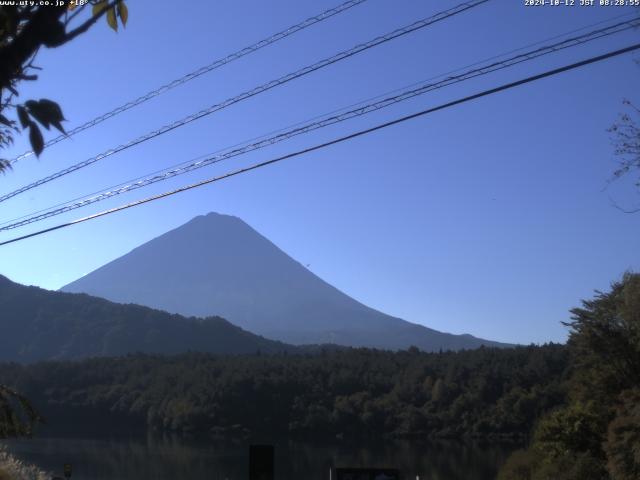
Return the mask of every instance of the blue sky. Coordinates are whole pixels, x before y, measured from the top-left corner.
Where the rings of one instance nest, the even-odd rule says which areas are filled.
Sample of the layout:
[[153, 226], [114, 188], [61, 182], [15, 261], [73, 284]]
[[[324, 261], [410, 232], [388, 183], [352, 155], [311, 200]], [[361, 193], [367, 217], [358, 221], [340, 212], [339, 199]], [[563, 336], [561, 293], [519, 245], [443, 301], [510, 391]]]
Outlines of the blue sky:
[[[628, 215], [611, 206], [613, 201], [628, 207], [640, 201], [629, 180], [606, 185], [616, 165], [607, 129], [616, 119], [624, 98], [638, 101], [639, 68], [628, 55], [444, 111], [268, 168], [98, 220], [0, 248], [0, 272], [15, 281], [55, 289], [202, 213], [213, 211], [239, 216], [326, 281], [373, 308], [444, 331], [520, 343], [565, 340], [568, 310], [627, 271], [640, 268], [640, 214]], [[232, 107], [0, 205], [0, 220], [10, 219], [217, 150], [348, 105], [632, 10], [618, 7], [525, 7], [522, 1], [492, 0], [488, 4], [394, 41]], [[130, 22], [116, 35], [104, 23], [65, 47], [40, 53], [41, 80], [22, 88], [22, 98], [51, 98], [62, 104], [70, 128], [194, 69], [339, 3], [335, 0], [214, 1], [198, 0], [184, 4], [166, 1], [129, 1]], [[0, 180], [1, 191], [9, 191], [222, 100], [383, 33], [458, 4], [454, 1], [370, 0], [365, 4], [193, 81], [46, 151], [40, 159], [25, 159]], [[371, 115], [311, 134], [23, 229], [1, 234], [2, 240], [71, 219], [303, 147], [525, 76], [639, 41], [639, 29], [432, 93]], [[24, 137], [5, 156], [17, 155], [27, 148]]]

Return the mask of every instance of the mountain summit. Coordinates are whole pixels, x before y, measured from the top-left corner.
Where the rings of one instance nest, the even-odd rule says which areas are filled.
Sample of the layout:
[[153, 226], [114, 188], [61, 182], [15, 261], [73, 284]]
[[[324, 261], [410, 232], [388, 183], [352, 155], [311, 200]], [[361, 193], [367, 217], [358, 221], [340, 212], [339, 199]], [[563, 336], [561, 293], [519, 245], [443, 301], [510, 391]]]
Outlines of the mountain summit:
[[257, 334], [295, 344], [321, 343], [394, 349], [402, 349], [413, 345], [428, 351], [503, 345], [471, 336], [446, 334], [381, 313], [358, 302], [319, 278], [237, 217], [211, 213], [193, 219], [187, 223], [158, 237], [62, 288], [64, 292], [86, 293], [120, 303], [134, 303], [188, 316], [206, 317], [216, 315]]

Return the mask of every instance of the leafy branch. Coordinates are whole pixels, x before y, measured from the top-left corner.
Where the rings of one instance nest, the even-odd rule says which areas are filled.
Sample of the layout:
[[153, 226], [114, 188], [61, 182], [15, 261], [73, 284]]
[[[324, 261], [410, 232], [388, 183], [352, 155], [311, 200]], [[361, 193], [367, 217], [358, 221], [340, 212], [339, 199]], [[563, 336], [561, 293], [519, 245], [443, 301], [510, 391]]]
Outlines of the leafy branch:
[[[0, 150], [11, 145], [16, 134], [28, 130], [30, 144], [34, 153], [39, 156], [44, 148], [44, 139], [40, 126], [48, 130], [52, 126], [64, 134], [62, 123], [65, 119], [60, 106], [50, 99], [30, 100], [23, 103], [15, 103], [14, 99], [20, 95], [18, 89], [21, 82], [38, 80], [38, 75], [34, 72], [41, 69], [33, 64], [41, 47], [54, 48], [64, 45], [90, 29], [99, 20], [105, 16], [108, 25], [116, 32], [119, 22], [125, 27], [129, 16], [128, 9], [123, 0], [92, 0], [80, 6], [71, 3], [66, 6], [47, 6], [25, 5], [0, 6]], [[79, 24], [75, 22], [90, 5], [91, 11], [89, 17]], [[8, 160], [0, 158], [0, 173], [12, 167]], [[14, 119], [7, 114], [7, 110], [13, 111]]]
[[0, 384], [0, 438], [24, 436], [30, 436], [33, 432], [34, 427], [38, 423], [44, 423], [44, 420], [27, 399], [27, 398], [7, 386]]

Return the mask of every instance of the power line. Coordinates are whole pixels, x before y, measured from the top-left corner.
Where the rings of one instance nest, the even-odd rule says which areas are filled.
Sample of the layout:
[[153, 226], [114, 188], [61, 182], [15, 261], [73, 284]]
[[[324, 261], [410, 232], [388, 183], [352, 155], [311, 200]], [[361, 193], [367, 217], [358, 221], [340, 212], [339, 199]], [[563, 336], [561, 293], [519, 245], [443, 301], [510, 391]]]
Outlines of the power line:
[[140, 177], [131, 183], [120, 184], [91, 197], [84, 197], [40, 211], [0, 225], [0, 231], [11, 230], [102, 201], [162, 181], [253, 151], [278, 143], [287, 139], [373, 112], [447, 86], [491, 73], [565, 49], [570, 48], [631, 29], [638, 25], [639, 17], [602, 28], [536, 49], [453, 76], [448, 77], [438, 82], [424, 83], [417, 88], [410, 88], [396, 95], [335, 115], [291, 129], [270, 137], [262, 136], [256, 142], [218, 154], [213, 154], [206, 158], [202, 156], [195, 160], [153, 173], [146, 177]]
[[458, 5], [452, 8], [423, 19], [356, 46], [296, 71], [261, 85], [253, 89], [197, 112], [119, 146], [108, 150], [6, 194], [0, 197], [1, 203], [20, 194], [86, 167], [127, 149], [197, 120], [237, 103], [333, 64], [390, 41], [456, 15], [485, 3], [491, 0], [473, 0]]
[[[426, 82], [447, 76], [460, 71], [528, 49], [554, 40], [626, 17], [634, 16], [636, 12], [626, 12], [603, 20], [585, 25], [581, 27], [516, 48], [478, 61], [428, 78], [423, 80], [370, 97], [340, 108], [304, 120], [237, 143], [197, 157], [168, 168], [176, 168], [207, 157], [211, 155], [244, 145], [257, 140], [266, 138], [270, 135], [283, 132], [291, 128], [303, 125], [307, 122], [328, 116], [361, 105], [366, 102], [370, 102], [407, 89], [413, 88]], [[141, 180], [150, 175], [155, 175], [165, 172], [167, 168], [163, 168], [147, 174], [86, 194], [64, 202], [0, 222], [0, 227], [29, 217], [97, 195], [106, 191], [118, 189], [127, 185]]]
[[[368, 0], [350, 0], [344, 3], [305, 20], [286, 29], [274, 34], [251, 45], [201, 67], [155, 89], [143, 95], [70, 130], [46, 142], [44, 146], [49, 147], [62, 141], [76, 134], [93, 127], [117, 115], [133, 108], [172, 89], [252, 53], [286, 38], [307, 28], [341, 13]], [[12, 164], [35, 153], [30, 150], [10, 160]]]
[[640, 42], [633, 45], [568, 65], [554, 69], [516, 81], [512, 82], [434, 107], [405, 116], [344, 136], [266, 161], [258, 163], [176, 189], [126, 204], [65, 223], [5, 241], [0, 243], [3, 246], [74, 225], [144, 204], [219, 181], [315, 151], [369, 134], [379, 130], [458, 105], [549, 77], [640, 49]]
[[[379, 94], [331, 111], [269, 132], [237, 143], [197, 157], [179, 164], [175, 164], [169, 168], [175, 168], [186, 165], [214, 154], [226, 151], [275, 134], [284, 132], [291, 128], [303, 125], [307, 122], [319, 119], [378, 99], [421, 85], [426, 82], [447, 76], [481, 64], [507, 56], [560, 38], [623, 18], [635, 15], [635, 12], [627, 12], [550, 37], [481, 60], [417, 82]], [[49, 207], [1, 222], [1, 226], [56, 208], [70, 204], [102, 193], [106, 191], [118, 189], [127, 185], [144, 179], [150, 175], [156, 175], [164, 172], [168, 169], [164, 168], [99, 190], [88, 194], [82, 195], [70, 200], [65, 201]]]
[[15, 222], [11, 220], [0, 224], [0, 231], [13, 229], [92, 204], [161, 181], [252, 151], [265, 147], [304, 133], [353, 118], [446, 86], [493, 72], [567, 48], [572, 47], [633, 28], [636, 24], [634, 19], [597, 30], [547, 46], [477, 69], [472, 70], [457, 76], [447, 78], [440, 82], [423, 85], [418, 88], [403, 92], [399, 95], [324, 119], [280, 134], [270, 138], [260, 137], [260, 141], [208, 158], [202, 156], [195, 160], [155, 172], [147, 177], [139, 177], [131, 182], [117, 185], [92, 197], [83, 197], [36, 212], [31, 216], [27, 215], [14, 220], [23, 220]]

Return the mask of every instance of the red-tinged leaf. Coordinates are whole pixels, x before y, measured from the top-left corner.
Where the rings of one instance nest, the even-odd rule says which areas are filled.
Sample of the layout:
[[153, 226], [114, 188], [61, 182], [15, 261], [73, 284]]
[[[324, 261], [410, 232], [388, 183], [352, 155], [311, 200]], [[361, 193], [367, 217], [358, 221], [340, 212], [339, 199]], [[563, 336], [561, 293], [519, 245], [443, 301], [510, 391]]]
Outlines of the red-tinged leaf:
[[124, 0], [117, 5], [117, 11], [118, 15], [120, 18], [123, 26], [127, 27], [126, 26], [128, 19], [129, 14], [128, 13], [128, 8], [124, 2]]
[[101, 1], [93, 5], [92, 10], [92, 16], [96, 16], [100, 14], [107, 6], [107, 0], [101, 0]]
[[114, 8], [110, 8], [106, 14], [107, 18], [107, 22], [110, 27], [115, 31], [117, 32], [118, 28], [116, 13]]

